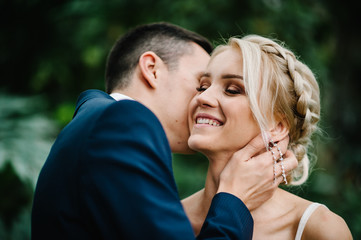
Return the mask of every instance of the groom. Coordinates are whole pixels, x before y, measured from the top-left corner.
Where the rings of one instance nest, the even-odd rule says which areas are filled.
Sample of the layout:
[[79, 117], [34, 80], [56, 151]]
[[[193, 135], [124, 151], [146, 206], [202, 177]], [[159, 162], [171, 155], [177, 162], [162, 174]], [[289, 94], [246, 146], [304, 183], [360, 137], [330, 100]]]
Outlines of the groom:
[[[106, 72], [106, 87], [109, 94], [96, 90], [90, 90], [83, 93], [79, 97], [73, 119], [59, 134], [41, 171], [35, 192], [32, 215], [32, 239], [195, 239], [193, 231], [180, 203], [172, 171], [171, 160], [171, 152], [190, 153], [187, 143], [189, 132], [187, 124], [187, 108], [198, 84], [198, 78], [206, 67], [212, 47], [206, 39], [194, 33], [168, 23], [157, 23], [140, 26], [134, 29], [117, 41], [109, 55]], [[248, 208], [253, 209], [270, 197], [280, 181], [273, 185], [272, 157], [269, 153], [253, 156], [264, 147], [259, 138], [237, 153], [222, 173], [220, 185], [198, 239], [252, 239], [253, 221]], [[295, 158], [286, 159], [288, 171], [296, 166]], [[244, 178], [245, 172], [254, 172], [253, 177]]]

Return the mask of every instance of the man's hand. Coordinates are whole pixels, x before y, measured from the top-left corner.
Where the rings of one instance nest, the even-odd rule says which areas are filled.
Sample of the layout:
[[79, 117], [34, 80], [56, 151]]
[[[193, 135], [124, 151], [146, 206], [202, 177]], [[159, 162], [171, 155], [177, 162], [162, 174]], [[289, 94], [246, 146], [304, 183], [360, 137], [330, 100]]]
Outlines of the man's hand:
[[[283, 182], [282, 172], [280, 163], [276, 164], [274, 173], [274, 161], [271, 152], [267, 152], [261, 135], [258, 135], [243, 148], [234, 154], [220, 175], [220, 182], [218, 192], [228, 192], [240, 198], [250, 211], [254, 210], [267, 200], [271, 198], [278, 185]], [[284, 158], [283, 163], [286, 174], [298, 166], [298, 162], [295, 156], [291, 151], [287, 150], [289, 140], [288, 136], [277, 144], [281, 149]], [[280, 158], [278, 151], [274, 151], [276, 158]], [[274, 181], [274, 176], [276, 177]]]

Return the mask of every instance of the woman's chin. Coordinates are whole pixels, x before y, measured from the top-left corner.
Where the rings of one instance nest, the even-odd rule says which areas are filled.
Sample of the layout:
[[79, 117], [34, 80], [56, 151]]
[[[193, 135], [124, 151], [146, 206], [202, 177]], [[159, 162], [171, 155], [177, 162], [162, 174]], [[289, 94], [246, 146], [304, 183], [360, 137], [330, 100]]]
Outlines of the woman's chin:
[[201, 140], [194, 137], [190, 137], [188, 141], [189, 148], [195, 151], [203, 153], [209, 151], [210, 144], [204, 141], [201, 141]]

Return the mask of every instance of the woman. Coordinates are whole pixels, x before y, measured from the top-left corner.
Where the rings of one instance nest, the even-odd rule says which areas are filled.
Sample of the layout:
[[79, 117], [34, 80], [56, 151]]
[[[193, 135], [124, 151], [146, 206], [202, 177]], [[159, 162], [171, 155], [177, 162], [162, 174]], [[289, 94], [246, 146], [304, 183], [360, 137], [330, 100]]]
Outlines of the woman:
[[[264, 136], [266, 146], [272, 153], [275, 163], [281, 161], [281, 168], [273, 171], [283, 171], [282, 154], [275, 143], [288, 136], [290, 140], [289, 147], [295, 154], [299, 162], [298, 168], [283, 179], [285, 183], [296, 185], [302, 184], [308, 178], [309, 160], [307, 153], [308, 147], [311, 143], [311, 134], [316, 131], [320, 113], [319, 88], [314, 76], [308, 67], [296, 59], [294, 54], [272, 40], [258, 36], [251, 35], [240, 39], [232, 37], [227, 45], [218, 47], [214, 52], [208, 65], [207, 70], [200, 79], [199, 93], [195, 96], [190, 105], [189, 121], [191, 134], [188, 143], [191, 148], [206, 155], [210, 162], [204, 189], [183, 200], [183, 204], [186, 212], [191, 221], [194, 231], [198, 234], [218, 185], [220, 173], [233, 153], [247, 144], [250, 140], [261, 132]], [[314, 203], [278, 188], [272, 198], [256, 209], [251, 211], [254, 221], [254, 239], [346, 239], [352, 239], [351, 233], [343, 219], [329, 210], [325, 206]]]

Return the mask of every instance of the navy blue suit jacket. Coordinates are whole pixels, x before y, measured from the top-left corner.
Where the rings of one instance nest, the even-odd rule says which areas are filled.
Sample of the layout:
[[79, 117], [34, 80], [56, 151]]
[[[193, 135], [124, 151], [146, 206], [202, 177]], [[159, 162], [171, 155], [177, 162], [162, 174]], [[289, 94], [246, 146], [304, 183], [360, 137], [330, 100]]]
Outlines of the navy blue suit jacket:
[[[80, 95], [73, 120], [64, 128], [57, 138], [40, 173], [35, 192], [32, 213], [32, 239], [75, 239], [79, 240], [86, 239], [195, 239], [193, 231], [181, 205], [172, 171], [171, 152], [165, 133], [159, 121], [151, 111], [137, 101], [125, 100], [117, 102], [106, 93], [96, 90], [88, 90]], [[208, 215], [198, 239], [252, 239], [253, 221], [248, 210], [240, 200], [231, 194], [221, 193], [215, 196]]]

